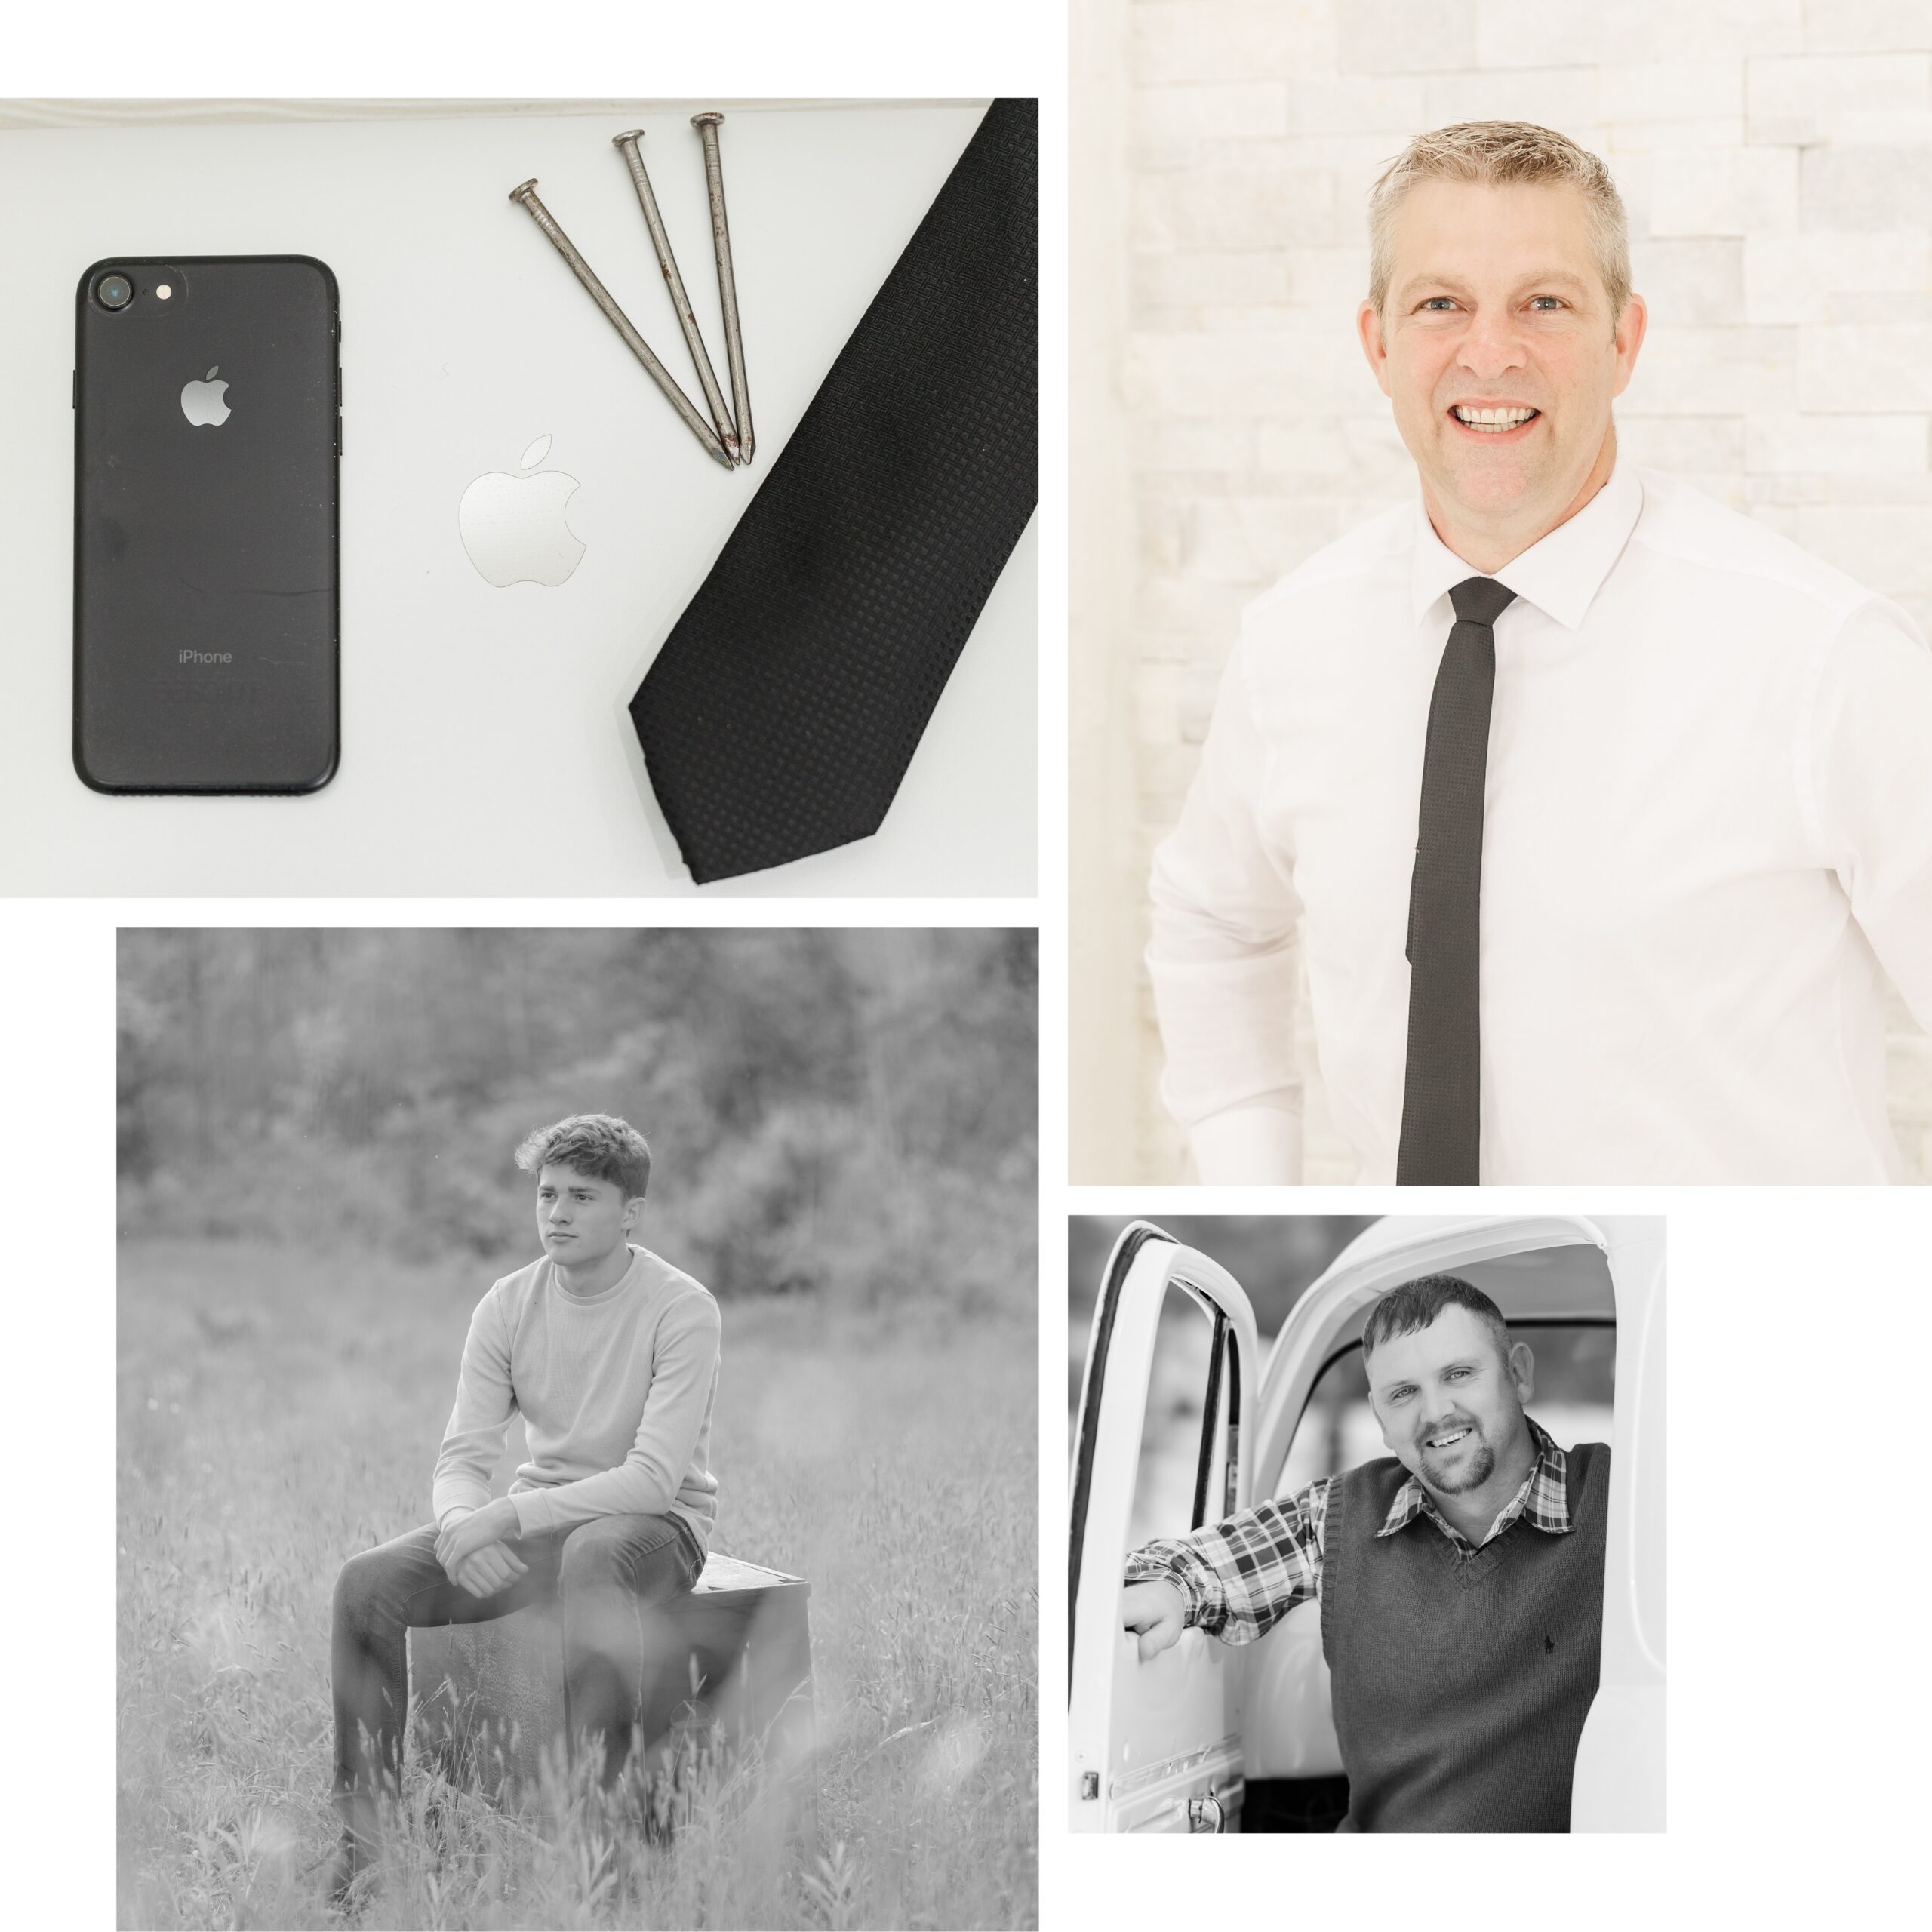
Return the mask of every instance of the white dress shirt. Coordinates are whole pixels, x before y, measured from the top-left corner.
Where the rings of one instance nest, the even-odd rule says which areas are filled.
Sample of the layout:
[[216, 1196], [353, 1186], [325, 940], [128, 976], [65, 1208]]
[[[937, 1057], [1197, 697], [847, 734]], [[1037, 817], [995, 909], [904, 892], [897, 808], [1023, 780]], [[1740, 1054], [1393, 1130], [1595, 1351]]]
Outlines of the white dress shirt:
[[[1874, 1183], [1905, 1177], [1886, 1112], [1881, 962], [1921, 1023], [1932, 1022], [1932, 653], [1903, 611], [1767, 528], [1666, 476], [1623, 463], [1587, 506], [1494, 574], [1517, 595], [1495, 623], [1497, 671], [1487, 764], [1481, 911], [1481, 1178], [1484, 1183]], [[1150, 967], [1167, 1056], [1162, 1097], [1190, 1133], [1204, 1180], [1299, 1180], [1299, 1083], [1292, 1037], [1297, 945], [1305, 951], [1317, 1051], [1339, 1129], [1359, 1154], [1363, 1182], [1393, 1182], [1402, 1110], [1410, 974], [1404, 950], [1428, 705], [1452, 615], [1448, 590], [1476, 573], [1438, 539], [1418, 498], [1318, 552], [1246, 610], [1182, 819], [1155, 854]]]

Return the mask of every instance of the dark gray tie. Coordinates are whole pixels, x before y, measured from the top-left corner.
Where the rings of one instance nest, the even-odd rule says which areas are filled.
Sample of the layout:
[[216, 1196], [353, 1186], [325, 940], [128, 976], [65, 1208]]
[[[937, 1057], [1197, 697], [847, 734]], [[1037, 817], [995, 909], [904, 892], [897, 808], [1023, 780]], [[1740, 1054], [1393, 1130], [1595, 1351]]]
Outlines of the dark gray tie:
[[1515, 594], [1494, 578], [1477, 576], [1457, 585], [1450, 592], [1456, 616], [1438, 668], [1429, 712], [1406, 949], [1411, 969], [1406, 1070], [1397, 1178], [1400, 1184], [1478, 1184], [1481, 1111], [1479, 1004], [1480, 902], [1486, 765], [1495, 668], [1494, 622]]
[[[651, 783], [694, 879], [702, 884], [788, 863], [877, 832], [971, 631], [1035, 509], [1038, 493], [1038, 101], [996, 100], [649, 670], [630, 707]], [[990, 746], [984, 767], [992, 783], [1004, 755]]]

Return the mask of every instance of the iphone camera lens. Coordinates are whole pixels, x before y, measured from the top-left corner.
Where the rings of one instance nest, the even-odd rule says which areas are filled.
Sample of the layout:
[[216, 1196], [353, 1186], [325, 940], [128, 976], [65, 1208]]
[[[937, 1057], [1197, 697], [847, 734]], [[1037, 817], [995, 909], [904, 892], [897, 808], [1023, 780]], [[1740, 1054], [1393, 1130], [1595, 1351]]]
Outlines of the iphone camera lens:
[[123, 309], [132, 300], [134, 291], [131, 282], [124, 275], [112, 274], [103, 278], [97, 286], [97, 297], [103, 306], [112, 310]]

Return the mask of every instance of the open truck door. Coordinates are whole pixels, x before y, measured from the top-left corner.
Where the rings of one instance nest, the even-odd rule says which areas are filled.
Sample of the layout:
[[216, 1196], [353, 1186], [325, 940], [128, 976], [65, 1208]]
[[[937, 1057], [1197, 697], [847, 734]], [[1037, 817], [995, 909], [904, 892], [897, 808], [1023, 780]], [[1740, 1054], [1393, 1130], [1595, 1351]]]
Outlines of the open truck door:
[[1238, 1829], [1244, 1790], [1243, 1673], [1238, 1654], [1195, 1628], [1185, 1631], [1174, 1647], [1145, 1663], [1121, 1616], [1124, 1568], [1162, 1316], [1171, 1291], [1196, 1304], [1209, 1325], [1191, 1520], [1161, 1524], [1157, 1534], [1183, 1534], [1247, 1505], [1251, 1481], [1241, 1440], [1244, 1402], [1251, 1404], [1260, 1381], [1256, 1321], [1245, 1294], [1223, 1268], [1142, 1221], [1122, 1232], [1106, 1269], [1088, 1345], [1074, 1449], [1069, 1540], [1069, 1827], [1078, 1831], [1208, 1832]]

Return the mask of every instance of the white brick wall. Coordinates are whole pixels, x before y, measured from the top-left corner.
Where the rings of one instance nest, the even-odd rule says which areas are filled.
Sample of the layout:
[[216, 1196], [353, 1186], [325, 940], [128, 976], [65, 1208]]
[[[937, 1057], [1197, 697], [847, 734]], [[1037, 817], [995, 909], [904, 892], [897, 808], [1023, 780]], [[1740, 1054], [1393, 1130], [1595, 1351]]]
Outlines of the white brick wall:
[[[1533, 119], [1561, 129], [1609, 162], [1630, 210], [1634, 278], [1651, 305], [1651, 334], [1618, 414], [1623, 448], [1637, 460], [1678, 473], [1898, 598], [1932, 631], [1932, 0], [1621, 0], [1613, 8], [1551, 6], [1546, 0], [1140, 0], [1118, 7], [1126, 83], [1128, 312], [1117, 382], [1128, 418], [1135, 577], [1126, 603], [1137, 829], [1117, 887], [1143, 943], [1145, 866], [1185, 794], [1240, 605], [1312, 549], [1414, 491], [1413, 469], [1356, 344], [1352, 312], [1366, 285], [1365, 194], [1381, 165], [1421, 128], [1473, 117]], [[1180, 1178], [1185, 1150], [1155, 1097], [1158, 1047], [1142, 969], [1120, 960], [1138, 978], [1137, 1119], [1128, 1181]], [[1932, 1044], [1894, 1001], [1890, 1064], [1894, 1118], [1921, 1177], [1932, 1179]], [[1305, 1001], [1297, 1023], [1309, 1073], [1309, 1179], [1353, 1178], [1312, 1064]]]

